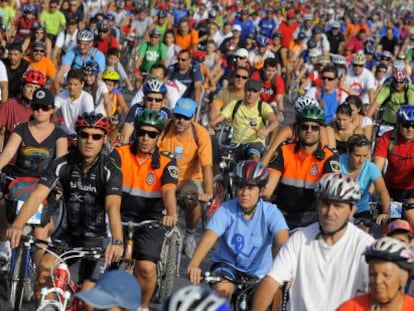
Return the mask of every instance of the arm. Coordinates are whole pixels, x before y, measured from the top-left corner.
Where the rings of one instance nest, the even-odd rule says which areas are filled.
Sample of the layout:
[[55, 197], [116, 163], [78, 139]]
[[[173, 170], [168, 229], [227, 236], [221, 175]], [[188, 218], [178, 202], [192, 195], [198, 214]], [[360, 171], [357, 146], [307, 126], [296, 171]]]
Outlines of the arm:
[[111, 111], [112, 101], [109, 95], [109, 93], [105, 93], [103, 94], [104, 104], [104, 108], [106, 112], [107, 117], [112, 117], [112, 115]]
[[127, 122], [125, 122], [122, 129], [121, 138], [121, 144], [129, 144], [130, 138], [134, 130], [134, 126], [131, 124]]
[[278, 185], [280, 179], [281, 173], [277, 171], [270, 170], [269, 173], [269, 180], [267, 184], [264, 189], [262, 197], [269, 201], [270, 199]]
[[292, 134], [293, 130], [291, 125], [286, 125], [279, 131], [278, 132], [271, 143], [269, 148], [265, 155], [262, 157], [261, 162], [266, 165], [269, 163], [273, 155], [276, 150], [280, 145], [282, 143], [286, 140], [293, 135]]
[[373, 87], [372, 89], [368, 89], [367, 93], [368, 92], [369, 101], [370, 105], [374, 103], [375, 101], [375, 90]]
[[0, 155], [0, 171], [12, 160], [16, 153], [22, 141], [22, 139], [18, 134], [14, 133], [12, 133], [6, 146], [3, 151]]
[[68, 139], [65, 137], [61, 137], [63, 138], [59, 138], [56, 142], [56, 158], [58, 158], [68, 153]]
[[201, 95], [201, 91], [202, 87], [201, 81], [196, 81], [194, 84], [194, 98], [193, 98], [195, 102], [199, 105], [201, 98], [200, 99]]
[[273, 298], [280, 286], [280, 285], [277, 281], [272, 278], [268, 276], [265, 276], [261, 281], [255, 293], [254, 297], [253, 306], [251, 309], [253, 311], [263, 311], [267, 310], [267, 308], [271, 303], [273, 299]]
[[366, 126], [362, 129], [363, 133], [368, 139], [369, 140], [371, 141], [373, 132], [373, 127], [372, 125], [368, 125]]
[[220, 113], [210, 124], [212, 127], [216, 127], [217, 124], [226, 120], [225, 116]]
[[367, 116], [373, 118], [373, 117], [375, 114], [379, 106], [378, 102], [374, 99], [373, 103], [372, 101], [371, 103], [371, 98], [370, 100], [371, 104], [369, 106], [367, 112]]
[[120, 93], [119, 95], [118, 93], [118, 98], [119, 112], [124, 115], [126, 115], [128, 111], [128, 106], [125, 101], [125, 99], [122, 93]]
[[289, 234], [288, 230], [281, 230], [275, 235], [272, 250], [272, 255], [274, 259], [282, 246], [286, 243], [289, 238]]
[[[121, 219], [120, 211], [121, 201], [121, 196], [117, 195], [107, 195], [105, 199], [105, 208], [108, 214], [110, 231], [111, 231], [112, 240], [123, 241], [123, 233]], [[123, 245], [109, 244], [105, 251], [105, 260], [108, 262], [114, 262], [118, 261], [121, 257], [123, 253]]]
[[389, 218], [390, 214], [390, 202], [391, 200], [387, 189], [385, 183], [384, 178], [381, 176], [374, 181], [374, 185], [376, 190], [379, 195], [381, 203], [383, 210], [382, 214], [378, 214], [376, 221], [378, 225], [385, 224]]
[[161, 190], [164, 206], [167, 212], [167, 214], [163, 219], [163, 224], [167, 227], [172, 227], [176, 225], [177, 221], [177, 211], [176, 198], [176, 194], [175, 196], [176, 191], [175, 187], [173, 188], [166, 188]]
[[1, 103], [5, 103], [7, 101], [8, 97], [8, 81], [0, 81], [1, 97]]
[[375, 155], [373, 163], [374, 161], [374, 163], [378, 168], [381, 172], [382, 172], [385, 165], [386, 159], [387, 158], [378, 157], [380, 156], [376, 156]]
[[199, 267], [201, 263], [208, 253], [212, 248], [215, 244], [218, 238], [218, 236], [214, 231], [207, 229], [204, 233], [201, 240], [194, 253], [188, 266], [187, 271], [187, 276], [191, 283], [196, 284], [200, 283], [201, 274], [201, 270]]
[[199, 197], [200, 201], [207, 202], [212, 198], [213, 192], [213, 173], [212, 166], [210, 165], [206, 165], [202, 167], [203, 178], [204, 192], [204, 193], [199, 195], [201, 196]]
[[279, 127], [279, 123], [274, 112], [272, 111], [267, 114], [266, 117], [268, 121], [268, 125], [265, 129], [261, 129], [257, 132], [257, 136], [260, 138], [266, 137], [268, 135], [272, 133], [272, 135], [274, 135], [273, 132]]
[[71, 66], [67, 64], [62, 64], [56, 75], [56, 78], [54, 82], [54, 85], [56, 93], [58, 93], [60, 89], [60, 86], [63, 82], [64, 77], [67, 72], [71, 69]]

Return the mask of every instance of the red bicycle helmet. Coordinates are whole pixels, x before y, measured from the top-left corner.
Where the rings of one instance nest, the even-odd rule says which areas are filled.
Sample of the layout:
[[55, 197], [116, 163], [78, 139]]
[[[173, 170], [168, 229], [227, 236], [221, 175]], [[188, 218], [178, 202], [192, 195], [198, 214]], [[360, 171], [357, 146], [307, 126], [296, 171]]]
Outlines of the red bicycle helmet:
[[86, 128], [97, 128], [102, 130], [108, 135], [110, 131], [110, 124], [107, 118], [105, 118], [101, 113], [97, 114], [94, 112], [90, 112], [92, 113], [85, 113], [78, 117], [75, 127], [77, 132], [79, 129]]
[[47, 81], [45, 75], [41, 72], [37, 70], [32, 70], [28, 69], [23, 75], [23, 79], [22, 77], [24, 83], [29, 83], [36, 84], [41, 86], [45, 86]]
[[414, 236], [414, 230], [413, 228], [408, 221], [400, 219], [398, 219], [391, 222], [387, 225], [387, 235], [389, 235], [396, 231], [403, 231], [409, 233], [413, 236]]
[[236, 165], [235, 172], [235, 183], [241, 185], [247, 185], [263, 187], [267, 184], [269, 177], [268, 168], [261, 163], [253, 160], [248, 160], [240, 162]]

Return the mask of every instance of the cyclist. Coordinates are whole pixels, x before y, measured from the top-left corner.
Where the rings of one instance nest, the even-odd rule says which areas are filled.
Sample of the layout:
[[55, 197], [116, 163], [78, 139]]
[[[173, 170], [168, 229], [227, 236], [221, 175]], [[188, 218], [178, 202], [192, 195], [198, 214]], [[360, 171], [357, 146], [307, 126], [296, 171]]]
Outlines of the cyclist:
[[[165, 226], [172, 227], [177, 223], [176, 188], [178, 180], [178, 170], [174, 155], [165, 151], [160, 152], [157, 143], [165, 125], [165, 120], [158, 111], [145, 109], [142, 113], [136, 116], [134, 124], [137, 139], [133, 144], [119, 147], [115, 151], [114, 156], [123, 173], [123, 195], [121, 210], [122, 220], [137, 222], [150, 219], [155, 220], [161, 220]], [[135, 265], [134, 274], [138, 280], [142, 289], [142, 298], [141, 307], [146, 311], [156, 287], [157, 272], [156, 265], [159, 259], [165, 233], [163, 228], [151, 228], [145, 227], [135, 232], [134, 240], [133, 258], [137, 260]]]
[[286, 282], [291, 282], [287, 310], [305, 310], [309, 311], [334, 310], [344, 301], [354, 296], [360, 291], [366, 292], [368, 283], [368, 268], [362, 257], [364, 250], [375, 241], [373, 237], [354, 226], [348, 219], [355, 213], [355, 203], [360, 200], [359, 186], [355, 179], [351, 176], [340, 173], [330, 173], [324, 175], [317, 184], [316, 189], [318, 221], [304, 228], [299, 228], [289, 239], [279, 252], [274, 261], [272, 267], [265, 278], [261, 281], [256, 293], [252, 310], [263, 311], [270, 305], [272, 298], [282, 284]]
[[414, 309], [414, 298], [404, 293], [404, 288], [407, 283], [410, 273], [414, 266], [414, 254], [404, 242], [388, 237], [383, 237], [368, 247], [364, 254], [366, 262], [369, 264], [369, 281], [370, 289], [369, 293], [355, 297], [345, 302], [337, 309], [338, 311], [381, 310], [406, 311]]
[[[288, 228], [283, 216], [276, 206], [263, 200], [262, 196], [263, 190], [268, 181], [269, 175], [267, 168], [261, 163], [251, 160], [238, 162], [234, 172], [236, 188], [236, 198], [223, 204], [213, 215], [201, 240], [187, 268], [188, 279], [194, 284], [199, 284], [201, 275], [200, 264], [209, 252], [217, 242], [216, 248], [212, 254], [212, 264], [211, 271], [223, 274], [228, 277], [233, 278], [242, 275], [253, 277], [261, 277], [267, 272], [271, 265], [272, 257], [276, 255], [278, 250], [288, 240]], [[229, 300], [235, 288], [231, 282], [225, 281], [216, 283], [215, 288], [219, 295]]]
[[159, 310], [160, 311], [182, 311], [205, 310], [208, 308], [208, 311], [230, 311], [231, 309], [227, 301], [224, 299], [217, 296], [216, 292], [205, 287], [199, 286], [190, 285], [180, 289], [175, 292], [163, 302]]
[[[212, 143], [208, 131], [194, 120], [197, 105], [191, 98], [180, 98], [173, 111], [173, 118], [166, 126], [165, 131], [160, 140], [159, 146], [161, 150], [165, 150], [175, 154], [177, 161], [178, 170], [180, 171], [177, 190], [180, 195], [192, 194], [196, 194], [200, 201], [207, 202], [212, 198], [213, 191], [212, 152]], [[186, 219], [186, 236], [184, 240], [184, 253], [191, 258], [194, 252], [196, 246], [196, 242], [194, 236], [196, 228], [201, 216], [201, 205], [196, 201], [194, 202], [184, 199], [181, 208], [185, 209]]]
[[[262, 89], [262, 81], [250, 79], [246, 84], [245, 89], [245, 96], [243, 100], [234, 101], [225, 106], [218, 116], [210, 123], [213, 128], [219, 123], [225, 120], [230, 121], [234, 129], [234, 134], [231, 142], [237, 143], [242, 142], [236, 158], [251, 158], [259, 161], [264, 152], [267, 136], [277, 129], [279, 124], [272, 107], [268, 103], [260, 101], [260, 92]], [[254, 128], [250, 127], [253, 120], [256, 124]]]
[[411, 245], [411, 242], [414, 236], [414, 229], [407, 220], [397, 219], [388, 224], [386, 230], [386, 235], [395, 239], [399, 240], [409, 246]]
[[106, 55], [107, 55], [109, 49], [114, 48], [119, 49], [120, 45], [117, 39], [114, 35], [110, 33], [109, 22], [106, 18], [102, 20], [98, 21], [97, 26], [98, 34], [98, 38], [96, 38], [94, 44], [96, 48]]
[[[61, 184], [64, 202], [67, 210], [67, 228], [62, 233], [62, 243], [75, 247], [103, 247], [104, 240], [108, 238], [107, 227], [109, 226], [112, 239], [105, 250], [105, 262], [111, 262], [118, 261], [123, 254], [123, 241], [120, 211], [122, 188], [122, 174], [119, 168], [106, 156], [101, 153], [108, 135], [110, 126], [106, 118], [102, 115], [93, 113], [84, 114], [77, 119], [76, 130], [78, 137], [78, 147], [65, 156], [52, 161], [41, 178], [38, 185], [25, 202], [19, 214], [7, 232], [13, 248], [18, 246], [23, 232], [23, 228], [27, 221], [36, 211], [41, 202], [45, 199], [58, 182]], [[40, 299], [40, 289], [45, 286], [50, 287], [52, 281], [50, 275], [51, 269], [56, 262], [56, 257], [47, 253], [40, 259], [35, 297]], [[98, 262], [86, 260], [81, 265], [85, 272], [80, 277], [83, 290], [91, 288], [99, 277]]]
[[327, 146], [322, 146], [320, 142], [320, 130], [325, 121], [325, 116], [322, 110], [314, 106], [307, 106], [298, 116], [298, 137], [297, 141], [282, 145], [277, 149], [276, 154], [269, 164], [270, 177], [269, 182], [264, 191], [264, 198], [271, 198], [276, 188], [276, 203], [284, 214], [290, 228], [294, 228], [306, 225], [315, 221], [317, 217], [315, 207], [314, 190], [318, 181], [324, 173], [333, 172], [338, 172], [340, 168], [337, 155]]
[[[386, 171], [384, 175], [384, 179], [391, 198], [397, 202], [401, 202], [413, 196], [414, 182], [411, 175], [414, 169], [414, 106], [404, 105], [398, 111], [396, 115], [397, 123], [396, 128], [392, 131], [386, 133], [378, 139], [375, 149], [374, 156], [374, 162], [382, 172], [385, 166], [385, 163], [388, 162]], [[414, 225], [414, 219], [410, 220], [411, 225]]]

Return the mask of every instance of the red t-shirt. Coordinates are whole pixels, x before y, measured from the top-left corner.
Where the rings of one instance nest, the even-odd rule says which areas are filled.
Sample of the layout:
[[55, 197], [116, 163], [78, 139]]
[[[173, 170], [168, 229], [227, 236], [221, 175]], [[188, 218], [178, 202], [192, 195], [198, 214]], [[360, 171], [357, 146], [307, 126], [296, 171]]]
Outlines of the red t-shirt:
[[[370, 294], [366, 294], [364, 295], [358, 296], [351, 299], [343, 303], [337, 310], [338, 311], [366, 311], [371, 310], [370, 303]], [[400, 311], [409, 311], [414, 310], [414, 298], [407, 295], [404, 295], [404, 300], [402, 308]]]
[[375, 150], [375, 157], [379, 157], [388, 159], [388, 166], [384, 178], [387, 187], [405, 190], [414, 189], [414, 178], [412, 178], [414, 171], [414, 140], [407, 142], [400, 139], [396, 142], [390, 153], [388, 149], [394, 132], [394, 130], [386, 133], [378, 139]]
[[321, 87], [322, 85], [322, 81], [321, 76], [318, 71], [313, 71], [313, 72], [309, 74], [308, 78], [312, 81], [312, 86], [317, 87]]
[[103, 53], [106, 54], [110, 48], [114, 48], [119, 49], [120, 46], [119, 43], [115, 37], [113, 36], [107, 35], [103, 40], [97, 39], [99, 40], [95, 41], [95, 47]]
[[282, 46], [288, 49], [290, 41], [292, 40], [293, 34], [295, 31], [299, 26], [299, 24], [298, 23], [294, 23], [290, 25], [289, 26], [286, 22], [282, 22], [278, 29], [278, 30], [282, 35], [283, 36], [282, 41]]
[[251, 76], [251, 79], [256, 80], [262, 80], [262, 90], [260, 96], [261, 100], [268, 103], [271, 103], [276, 101], [276, 96], [279, 95], [284, 95], [285, 93], [285, 89], [284, 82], [280, 75], [276, 75], [275, 77], [270, 80], [264, 82], [259, 71], [255, 71]]

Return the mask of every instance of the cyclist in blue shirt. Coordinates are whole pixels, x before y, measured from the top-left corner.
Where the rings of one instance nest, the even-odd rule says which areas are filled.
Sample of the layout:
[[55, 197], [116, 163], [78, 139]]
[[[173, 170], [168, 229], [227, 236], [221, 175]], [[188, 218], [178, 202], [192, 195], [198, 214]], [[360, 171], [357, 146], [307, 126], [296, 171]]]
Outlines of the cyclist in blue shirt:
[[[189, 264], [187, 271], [190, 282], [196, 284], [200, 282], [201, 271], [200, 266], [201, 262], [216, 243], [216, 247], [211, 256], [213, 264], [211, 268], [213, 272], [221, 274], [231, 278], [238, 279], [240, 275], [251, 277], [262, 277], [268, 270], [271, 265], [273, 256], [275, 256], [278, 250], [288, 240], [288, 228], [284, 217], [275, 205], [264, 201], [261, 197], [264, 187], [267, 183], [269, 174], [267, 168], [261, 163], [251, 160], [247, 160], [238, 163], [235, 169], [236, 198], [225, 203], [217, 210], [211, 219], [203, 236]], [[234, 285], [230, 282], [220, 282], [215, 285], [215, 290], [223, 297], [230, 298], [234, 290]]]

